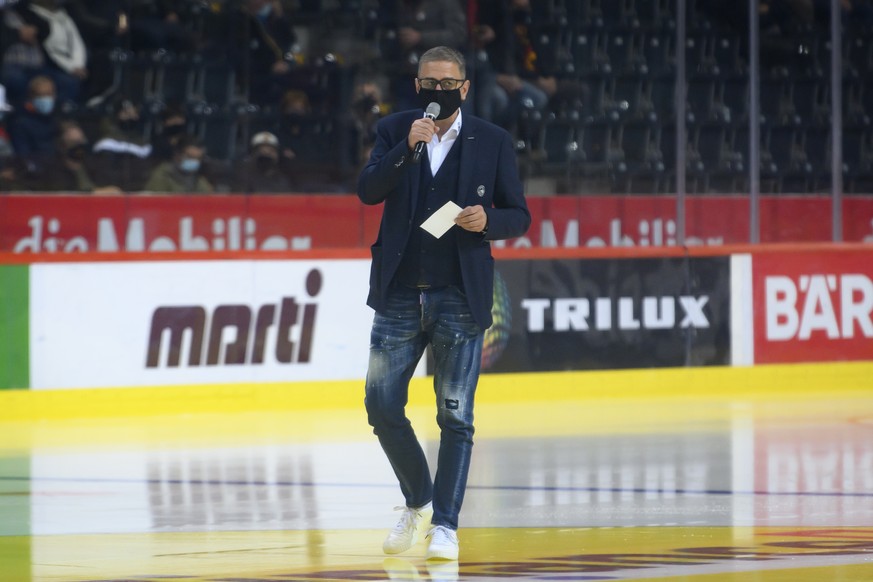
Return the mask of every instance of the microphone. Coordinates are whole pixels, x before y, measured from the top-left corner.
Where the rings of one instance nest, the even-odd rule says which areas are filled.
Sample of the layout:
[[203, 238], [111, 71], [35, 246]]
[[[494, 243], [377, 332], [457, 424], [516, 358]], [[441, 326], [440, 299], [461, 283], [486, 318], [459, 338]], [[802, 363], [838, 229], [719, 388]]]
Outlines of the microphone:
[[[423, 117], [434, 120], [439, 114], [441, 108], [439, 104], [435, 102], [431, 102], [426, 109]], [[416, 144], [413, 152], [411, 160], [414, 164], [419, 162], [423, 151], [426, 145], [426, 141], [421, 141]]]

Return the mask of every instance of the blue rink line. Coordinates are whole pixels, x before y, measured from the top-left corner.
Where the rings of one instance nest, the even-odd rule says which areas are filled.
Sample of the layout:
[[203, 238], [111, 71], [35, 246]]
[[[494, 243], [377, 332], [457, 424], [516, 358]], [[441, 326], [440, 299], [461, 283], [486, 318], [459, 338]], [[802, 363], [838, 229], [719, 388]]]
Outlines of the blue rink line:
[[[862, 498], [873, 498], [873, 492], [793, 492], [771, 491], [736, 491], [721, 489], [705, 490], [650, 488], [546, 486], [502, 486], [468, 485], [467, 490], [502, 491], [588, 492], [593, 493], [603, 492], [618, 493], [700, 495], [728, 496], [735, 495], [760, 496]], [[93, 483], [140, 484], [178, 484], [220, 486], [305, 487], [346, 488], [397, 488], [396, 484], [339, 483], [299, 482], [280, 481], [276, 482], [232, 480], [136, 479], [113, 478], [33, 477], [13, 476], [0, 476], [0, 481]]]

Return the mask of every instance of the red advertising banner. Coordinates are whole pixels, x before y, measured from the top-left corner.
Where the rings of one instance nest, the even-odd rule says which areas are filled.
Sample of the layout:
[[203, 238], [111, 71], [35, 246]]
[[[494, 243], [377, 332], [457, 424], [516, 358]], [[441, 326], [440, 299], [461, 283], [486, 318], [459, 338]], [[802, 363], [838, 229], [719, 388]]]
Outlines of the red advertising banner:
[[755, 364], [772, 363], [859, 360], [873, 360], [873, 267], [869, 252], [859, 251], [755, 254], [752, 261], [755, 352]]
[[[368, 247], [375, 239], [381, 214], [381, 206], [364, 206], [352, 195], [223, 196], [219, 195], [159, 196], [136, 195], [117, 197], [48, 195], [0, 195], [0, 252], [33, 253], [144, 251], [300, 250]], [[525, 237], [495, 244], [499, 247], [661, 247], [677, 245], [676, 198], [668, 196], [529, 196], [533, 222]], [[811, 196], [800, 197], [778, 196], [760, 200], [761, 242], [824, 242], [832, 240], [830, 198]], [[697, 196], [686, 199], [686, 239], [689, 246], [745, 243], [749, 241], [749, 199], [739, 196]], [[844, 241], [873, 243], [873, 197], [844, 198]]]
[[0, 251], [20, 253], [96, 251], [103, 252], [264, 250], [304, 250], [324, 248], [357, 248], [369, 243], [364, 232], [368, 212], [378, 216], [379, 209], [362, 205], [355, 197], [319, 196], [136, 196], [114, 197], [80, 196], [0, 196]]

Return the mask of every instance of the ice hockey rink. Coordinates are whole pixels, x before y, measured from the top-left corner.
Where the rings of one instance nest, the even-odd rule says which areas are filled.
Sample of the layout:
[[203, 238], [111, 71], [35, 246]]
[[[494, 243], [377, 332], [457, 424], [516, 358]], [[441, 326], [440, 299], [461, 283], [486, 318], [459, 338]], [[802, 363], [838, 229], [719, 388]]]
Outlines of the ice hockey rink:
[[[571, 581], [618, 580], [801, 582], [873, 581], [873, 364], [863, 363], [710, 370], [696, 369], [483, 376], [477, 397], [474, 457], [459, 532], [461, 547], [459, 562], [426, 562], [424, 540], [406, 553], [388, 558], [381, 551], [382, 538], [397, 519], [402, 498], [381, 450], [366, 421], [359, 382], [294, 385], [39, 392], [3, 395], [0, 437], [0, 578], [3, 582], [165, 580], [230, 582], [369, 580]], [[438, 436], [427, 378], [414, 382], [408, 412], [431, 460], [437, 456]]]

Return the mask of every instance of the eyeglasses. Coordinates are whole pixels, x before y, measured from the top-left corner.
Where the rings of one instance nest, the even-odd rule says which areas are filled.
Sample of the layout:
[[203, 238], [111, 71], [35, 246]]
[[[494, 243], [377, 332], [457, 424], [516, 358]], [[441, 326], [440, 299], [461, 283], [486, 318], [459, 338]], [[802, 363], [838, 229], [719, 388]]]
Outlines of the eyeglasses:
[[438, 84], [443, 90], [454, 90], [461, 86], [465, 81], [464, 79], [444, 78], [445, 79], [423, 78], [417, 78], [418, 82], [420, 83], [421, 87], [427, 90], [435, 90]]

